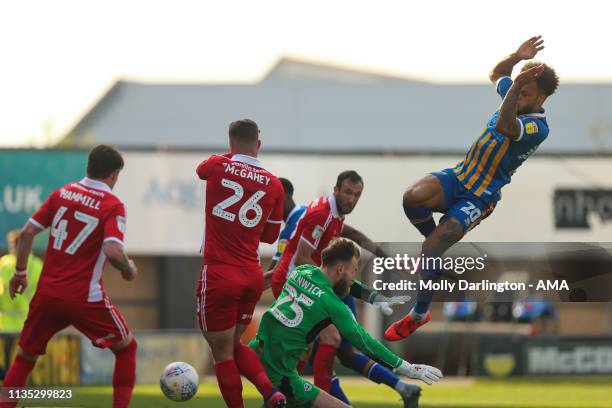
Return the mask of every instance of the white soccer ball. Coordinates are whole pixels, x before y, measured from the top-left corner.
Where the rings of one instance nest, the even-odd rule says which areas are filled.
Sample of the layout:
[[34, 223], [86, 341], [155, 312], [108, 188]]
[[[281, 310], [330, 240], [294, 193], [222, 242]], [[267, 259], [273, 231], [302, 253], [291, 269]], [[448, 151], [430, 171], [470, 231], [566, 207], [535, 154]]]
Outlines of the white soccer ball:
[[165, 367], [160, 378], [160, 387], [164, 395], [171, 400], [179, 402], [189, 400], [196, 394], [199, 383], [199, 377], [195, 369], [189, 364], [182, 362], [173, 362]]

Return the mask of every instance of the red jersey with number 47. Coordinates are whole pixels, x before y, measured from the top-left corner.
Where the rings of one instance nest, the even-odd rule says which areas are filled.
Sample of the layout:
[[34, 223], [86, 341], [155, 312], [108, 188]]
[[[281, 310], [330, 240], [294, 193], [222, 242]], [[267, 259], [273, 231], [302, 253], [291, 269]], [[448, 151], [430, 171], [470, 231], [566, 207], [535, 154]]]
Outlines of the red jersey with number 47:
[[42, 229], [51, 228], [50, 236], [37, 291], [48, 296], [57, 297], [72, 300], [94, 302], [103, 300], [106, 296], [102, 284], [102, 272], [107, 259], [103, 251], [103, 243], [107, 241], [115, 241], [123, 244], [126, 216], [124, 204], [111, 192], [110, 187], [105, 183], [85, 178], [79, 182], [70, 183], [53, 192], [36, 213], [28, 221]]
[[196, 171], [199, 178], [206, 181], [205, 235], [202, 250], [205, 264], [224, 264], [245, 267], [254, 266], [259, 267], [258, 247], [260, 242], [274, 243], [278, 237], [283, 219], [284, 191], [279, 179], [261, 166], [260, 161], [254, 157], [238, 154], [227, 154], [223, 155], [213, 155], [198, 166]]

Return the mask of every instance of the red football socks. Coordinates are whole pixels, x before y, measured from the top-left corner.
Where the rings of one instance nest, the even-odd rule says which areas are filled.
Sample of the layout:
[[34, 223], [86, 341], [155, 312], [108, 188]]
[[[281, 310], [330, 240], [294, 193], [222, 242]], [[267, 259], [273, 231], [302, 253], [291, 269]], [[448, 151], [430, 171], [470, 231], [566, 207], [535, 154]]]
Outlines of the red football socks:
[[242, 385], [239, 371], [237, 366], [235, 360], [228, 360], [215, 364], [215, 371], [219, 387], [225, 402], [228, 408], [244, 408], [242, 396]]
[[[37, 363], [27, 360], [18, 354], [10, 367], [4, 378], [3, 387], [23, 387], [26, 385], [28, 377], [36, 364]], [[0, 408], [11, 408], [16, 407], [17, 401], [11, 402], [1, 402], [9, 396], [6, 395], [1, 395], [0, 401]]]
[[135, 382], [136, 372], [136, 362], [137, 342], [134, 340], [124, 348], [117, 351], [112, 351], [115, 355], [115, 363], [113, 375], [113, 408], [125, 408], [129, 406]]
[[239, 371], [246, 378], [253, 384], [254, 384], [260, 393], [265, 399], [269, 397], [273, 389], [273, 385], [269, 379], [255, 351], [240, 341], [234, 350], [234, 358]]
[[316, 351], [316, 353], [313, 364], [314, 380], [315, 385], [321, 389], [329, 393], [331, 388], [331, 380], [333, 372], [334, 361], [337, 349], [335, 346], [329, 344], [321, 343]]

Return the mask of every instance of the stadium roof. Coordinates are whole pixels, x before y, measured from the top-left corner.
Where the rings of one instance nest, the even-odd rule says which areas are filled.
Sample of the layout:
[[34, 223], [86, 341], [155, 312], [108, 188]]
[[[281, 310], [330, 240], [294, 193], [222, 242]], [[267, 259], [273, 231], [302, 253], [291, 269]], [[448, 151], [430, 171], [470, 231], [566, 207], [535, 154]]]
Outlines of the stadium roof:
[[[60, 146], [88, 146], [98, 143], [107, 143], [126, 148], [226, 149], [227, 125], [233, 120], [246, 117], [256, 119], [262, 130], [262, 138], [266, 151], [315, 152], [397, 152], [440, 153], [465, 152], [501, 101], [490, 84], [436, 84], [283, 58], [260, 82], [252, 84], [162, 83], [144, 83], [119, 80], [61, 141]], [[551, 134], [539, 151], [554, 153], [598, 154], [612, 152], [612, 84], [562, 84], [557, 92], [546, 104]]]

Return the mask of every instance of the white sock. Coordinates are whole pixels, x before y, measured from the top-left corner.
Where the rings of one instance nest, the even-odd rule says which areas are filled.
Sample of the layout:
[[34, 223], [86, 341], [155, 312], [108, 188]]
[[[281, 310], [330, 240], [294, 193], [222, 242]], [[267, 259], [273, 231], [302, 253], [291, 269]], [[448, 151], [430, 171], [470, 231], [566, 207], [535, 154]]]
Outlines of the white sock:
[[394, 389], [400, 393], [400, 394], [403, 393], [404, 389], [407, 384], [400, 379], [395, 386]]
[[410, 313], [413, 318], [417, 321], [421, 320], [425, 318], [427, 313], [417, 313], [413, 308]]

